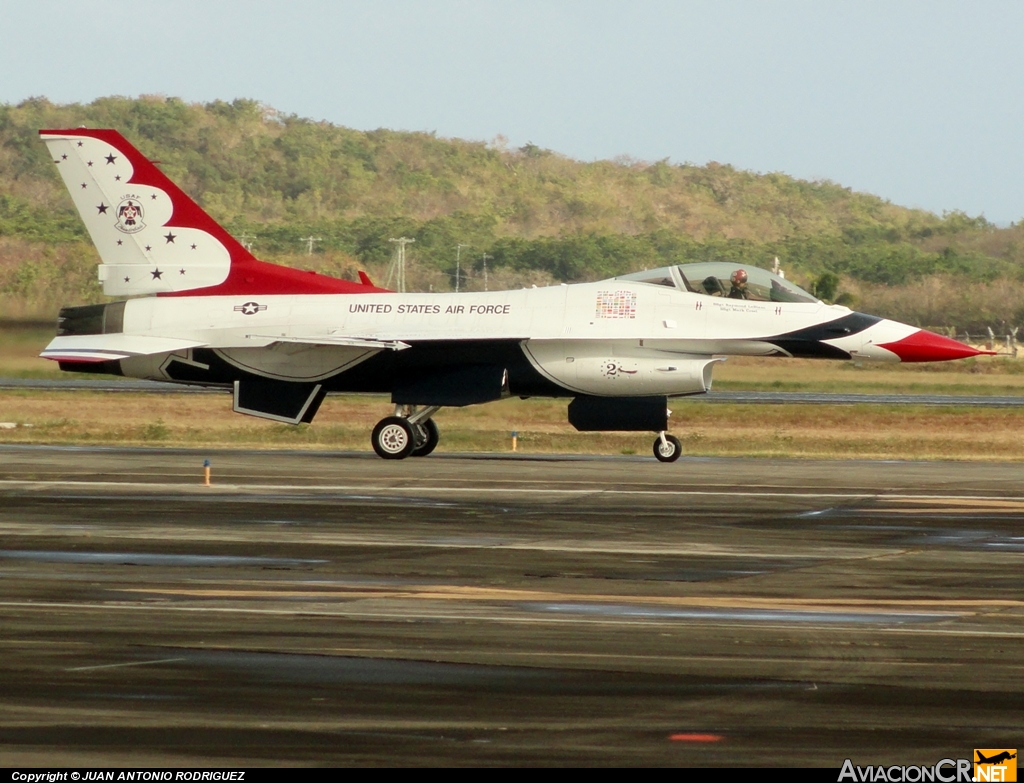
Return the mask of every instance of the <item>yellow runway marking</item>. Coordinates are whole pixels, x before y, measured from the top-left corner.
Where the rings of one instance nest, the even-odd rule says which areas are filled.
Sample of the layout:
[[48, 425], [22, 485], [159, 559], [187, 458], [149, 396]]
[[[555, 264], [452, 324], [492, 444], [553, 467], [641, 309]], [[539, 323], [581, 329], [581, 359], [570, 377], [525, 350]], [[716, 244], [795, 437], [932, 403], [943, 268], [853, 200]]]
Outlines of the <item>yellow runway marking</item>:
[[[155, 605], [149, 602], [114, 604], [51, 602], [0, 601], [0, 608], [22, 608], [38, 612], [42, 610], [114, 612], [155, 612], [292, 617], [320, 617], [329, 618], [414, 621], [426, 619], [493, 623], [530, 626], [604, 626], [602, 625], [679, 628], [679, 620], [652, 618], [635, 619], [618, 617], [514, 616], [501, 616], [490, 614], [394, 611], [363, 611], [335, 608], [331, 609], [311, 607], [280, 609], [221, 606], [201, 606]], [[876, 628], [874, 632], [890, 634], [924, 634], [958, 637], [979, 637], [1024, 638], [1024, 631], [974, 629], [958, 624], [936, 628], [886, 627]], [[758, 627], [803, 631], [822, 627], [814, 624], [772, 621], [758, 623]], [[732, 627], [739, 621], [719, 618], [709, 619], [694, 618], [689, 623], [709, 627]], [[830, 633], [864, 632], [863, 627], [851, 628], [837, 624], [828, 626]]]
[[884, 515], [942, 514], [947, 515], [956, 512], [964, 513], [970, 511], [978, 512], [982, 511], [987, 515], [1006, 514], [1019, 514], [1024, 513], [1024, 508], [1019, 509], [999, 508], [988, 508], [984, 509], [964, 507], [909, 507], [905, 508], [888, 508], [870, 509], [872, 514]]
[[958, 512], [983, 512], [989, 514], [1017, 514], [1024, 513], [1024, 501], [1016, 499], [999, 499], [983, 497], [932, 497], [922, 496], [917, 498], [903, 497], [879, 497], [880, 504], [897, 504], [902, 507], [888, 508], [883, 505], [870, 509], [872, 513], [893, 514], [948, 514]]
[[1024, 511], [1024, 500], [1014, 499], [996, 499], [984, 497], [963, 497], [921, 496], [917, 498], [895, 496], [891, 498], [881, 498], [891, 502], [905, 504], [924, 502], [939, 506], [966, 507], [1004, 508]]
[[353, 589], [313, 590], [209, 589], [128, 588], [120, 592], [202, 598], [279, 599], [305, 598], [354, 600], [358, 599], [476, 601], [621, 603], [653, 605], [716, 608], [832, 612], [901, 611], [909, 608], [953, 611], [1024, 607], [1024, 601], [1009, 599], [978, 599], [956, 600], [915, 599], [907, 600], [883, 599], [804, 599], [737, 597], [626, 596], [609, 594], [579, 594], [545, 591], [436, 585], [419, 588], [391, 588], [369, 589], [362, 587]]

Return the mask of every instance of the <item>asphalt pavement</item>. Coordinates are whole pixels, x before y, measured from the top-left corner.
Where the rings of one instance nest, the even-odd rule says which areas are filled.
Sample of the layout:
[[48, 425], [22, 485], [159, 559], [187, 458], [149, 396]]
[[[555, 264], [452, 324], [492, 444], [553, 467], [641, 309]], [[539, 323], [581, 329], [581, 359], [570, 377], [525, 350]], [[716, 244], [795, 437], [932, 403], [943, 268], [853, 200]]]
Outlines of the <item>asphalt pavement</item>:
[[[1024, 640], [1024, 486], [1019, 465], [685, 458], [668, 465], [631, 457], [444, 455], [393, 463], [360, 454], [0, 446], [0, 756], [6, 765], [496, 764], [838, 766], [849, 756], [857, 764], [932, 764], [944, 757], [968, 757], [973, 747], [1018, 747], [1022, 728]], [[212, 459], [212, 487], [203, 486], [202, 462]]]

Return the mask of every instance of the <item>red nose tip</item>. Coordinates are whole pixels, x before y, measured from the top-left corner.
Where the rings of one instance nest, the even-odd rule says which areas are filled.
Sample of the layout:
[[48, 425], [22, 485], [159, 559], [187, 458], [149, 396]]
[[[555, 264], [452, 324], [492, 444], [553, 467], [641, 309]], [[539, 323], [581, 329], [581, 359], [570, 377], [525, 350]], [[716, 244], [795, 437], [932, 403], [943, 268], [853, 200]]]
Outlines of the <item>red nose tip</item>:
[[922, 362], [941, 361], [973, 357], [979, 355], [995, 355], [995, 351], [982, 351], [960, 342], [925, 330], [920, 330], [896, 342], [878, 345], [897, 355], [902, 362]]

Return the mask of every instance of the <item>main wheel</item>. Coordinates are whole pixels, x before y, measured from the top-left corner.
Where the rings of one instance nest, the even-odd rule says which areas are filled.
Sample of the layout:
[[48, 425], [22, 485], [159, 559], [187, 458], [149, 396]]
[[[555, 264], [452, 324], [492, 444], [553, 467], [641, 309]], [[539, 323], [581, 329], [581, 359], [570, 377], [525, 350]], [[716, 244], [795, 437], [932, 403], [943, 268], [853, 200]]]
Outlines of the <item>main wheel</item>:
[[680, 456], [682, 452], [682, 447], [679, 439], [671, 435], [666, 434], [664, 444], [660, 436], [654, 441], [653, 450], [654, 455], [660, 462], [672, 462], [677, 460]]
[[437, 426], [433, 419], [428, 419], [421, 424], [415, 425], [422, 431], [423, 439], [419, 444], [413, 448], [410, 455], [416, 457], [421, 457], [429, 455], [437, 447], [439, 440], [439, 431]]
[[375, 427], [372, 433], [371, 440], [374, 450], [382, 459], [404, 459], [412, 452], [415, 444], [412, 428], [404, 418], [393, 416], [382, 419]]

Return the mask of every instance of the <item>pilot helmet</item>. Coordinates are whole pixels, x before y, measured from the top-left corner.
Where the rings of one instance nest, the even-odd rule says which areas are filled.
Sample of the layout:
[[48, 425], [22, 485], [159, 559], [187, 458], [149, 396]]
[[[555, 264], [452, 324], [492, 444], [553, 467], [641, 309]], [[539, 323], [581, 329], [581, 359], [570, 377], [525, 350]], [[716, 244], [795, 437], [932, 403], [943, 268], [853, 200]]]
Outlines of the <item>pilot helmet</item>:
[[731, 283], [741, 285], [746, 283], [748, 276], [746, 271], [742, 268], [734, 271], [731, 276]]

